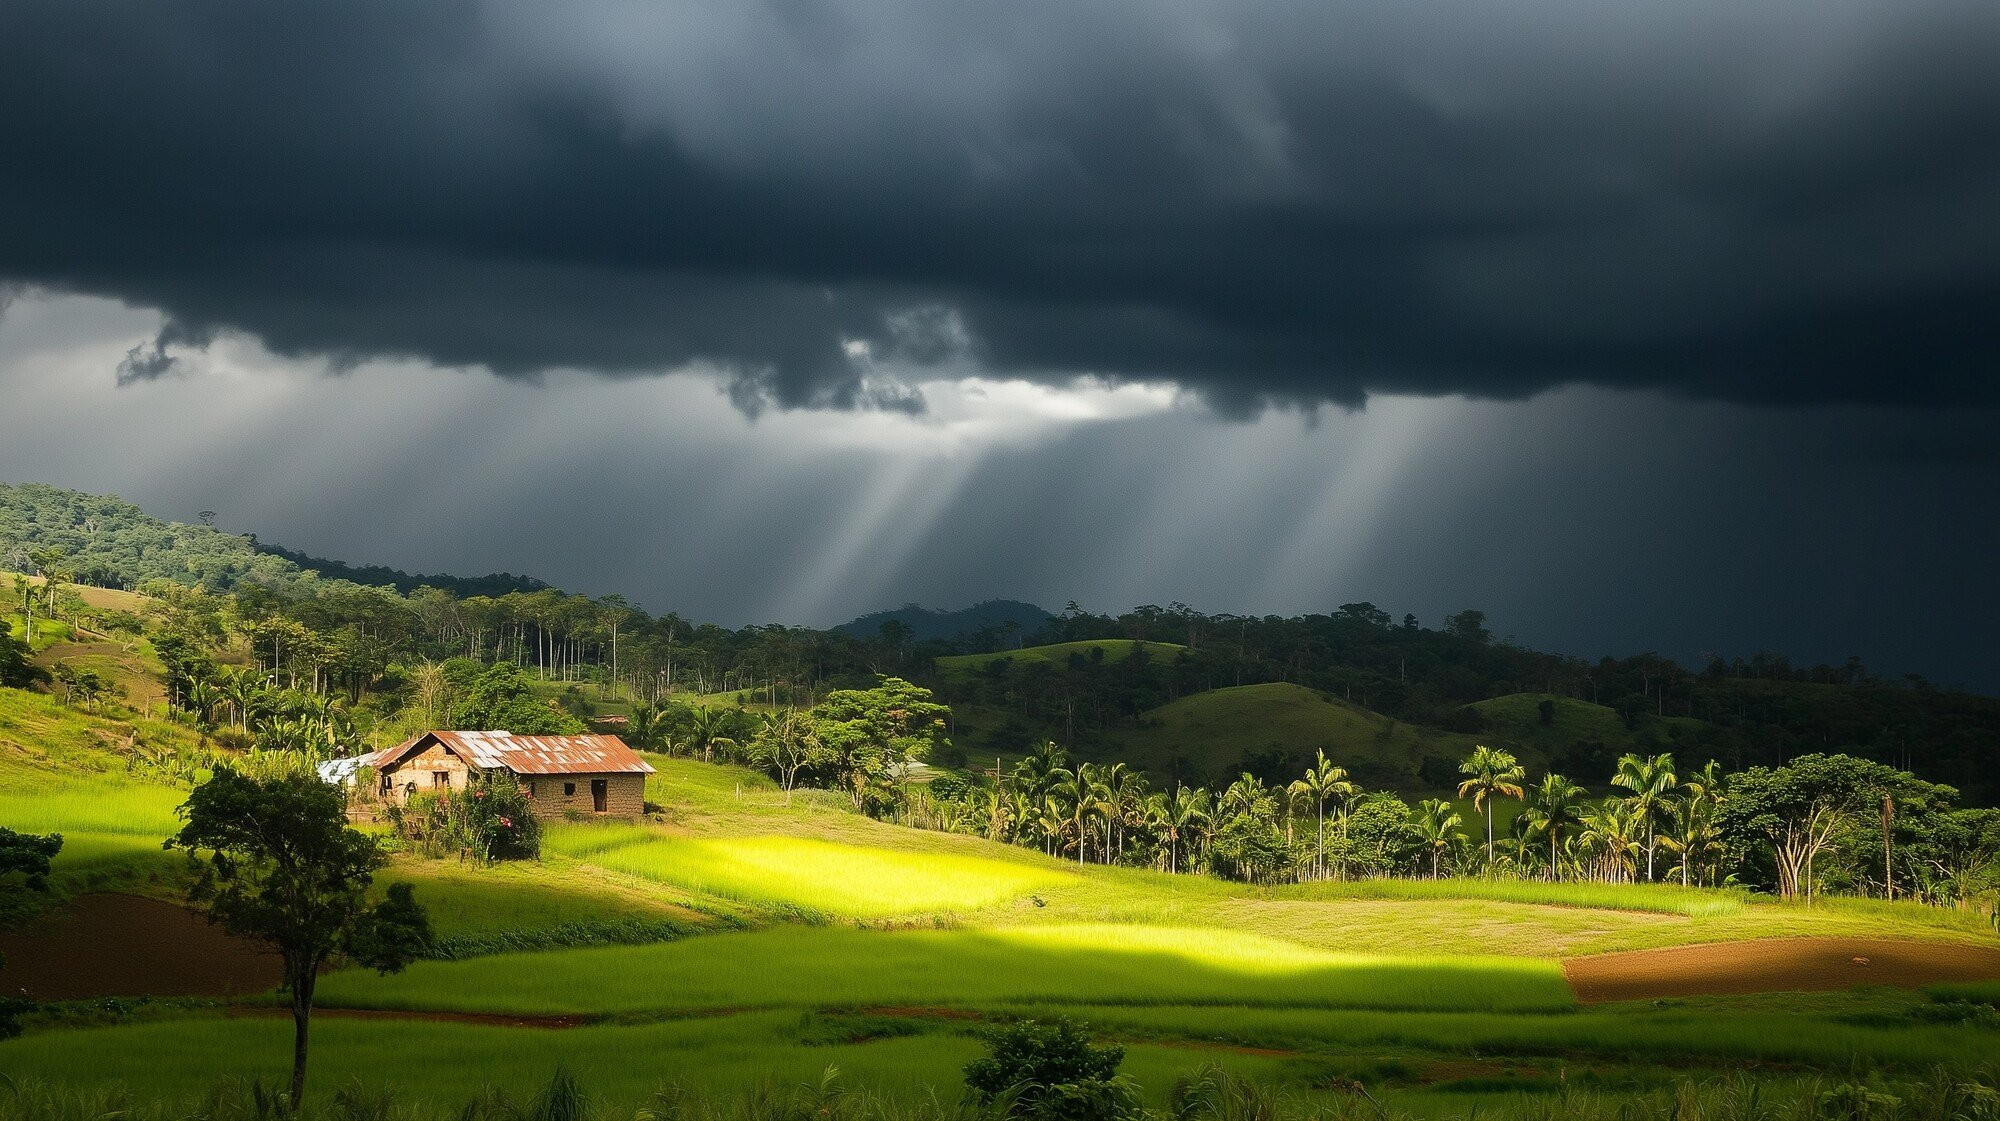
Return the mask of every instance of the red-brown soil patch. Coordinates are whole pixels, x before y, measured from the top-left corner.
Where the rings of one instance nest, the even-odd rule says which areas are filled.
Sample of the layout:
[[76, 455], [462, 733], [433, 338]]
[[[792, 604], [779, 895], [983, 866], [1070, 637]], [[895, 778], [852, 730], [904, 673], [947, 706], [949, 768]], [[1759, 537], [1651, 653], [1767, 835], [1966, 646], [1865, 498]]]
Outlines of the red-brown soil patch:
[[1584, 1003], [1658, 998], [1782, 991], [1834, 990], [1870, 985], [1912, 987], [1941, 982], [2000, 979], [2000, 947], [1878, 939], [1813, 937], [1756, 940], [1604, 954], [1564, 959], [1566, 979]]
[[259, 993], [275, 987], [282, 978], [279, 959], [252, 942], [231, 936], [189, 910], [157, 900], [119, 893], [81, 895], [21, 927], [0, 933], [0, 953], [6, 956], [5, 970], [0, 970], [0, 991], [45, 1002], [116, 996], [227, 996]]

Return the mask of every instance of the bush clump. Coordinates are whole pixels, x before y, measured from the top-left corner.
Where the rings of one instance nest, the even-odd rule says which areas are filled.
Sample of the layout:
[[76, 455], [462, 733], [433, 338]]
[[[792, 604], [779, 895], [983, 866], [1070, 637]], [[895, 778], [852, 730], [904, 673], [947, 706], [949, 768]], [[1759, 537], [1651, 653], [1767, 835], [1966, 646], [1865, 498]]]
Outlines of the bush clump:
[[510, 776], [487, 774], [474, 778], [461, 790], [418, 793], [402, 806], [389, 808], [394, 830], [419, 853], [436, 858], [454, 855], [484, 861], [539, 858], [542, 830], [519, 783]]
[[964, 1080], [989, 1116], [1015, 1121], [1133, 1121], [1143, 1115], [1136, 1086], [1116, 1073], [1124, 1057], [1123, 1047], [1094, 1045], [1085, 1029], [1063, 1017], [1045, 1024], [1030, 1020], [999, 1029], [988, 1036], [990, 1054], [967, 1065]]

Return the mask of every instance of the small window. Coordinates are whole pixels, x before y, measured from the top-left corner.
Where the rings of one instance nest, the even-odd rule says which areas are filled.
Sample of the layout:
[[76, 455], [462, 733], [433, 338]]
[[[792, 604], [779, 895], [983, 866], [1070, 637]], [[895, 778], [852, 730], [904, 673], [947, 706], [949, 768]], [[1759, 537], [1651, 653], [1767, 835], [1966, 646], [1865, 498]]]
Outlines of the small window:
[[434, 789], [443, 789], [450, 787], [450, 779], [449, 772], [432, 772], [432, 785]]
[[566, 782], [564, 785], [564, 795], [567, 797], [573, 797], [576, 792], [576, 784], [572, 782]]
[[389, 794], [393, 787], [393, 776], [385, 773], [379, 776], [379, 790], [380, 794], [385, 795]]
[[529, 779], [527, 786], [527, 797], [531, 799], [535, 798], [538, 792], [536, 779]]

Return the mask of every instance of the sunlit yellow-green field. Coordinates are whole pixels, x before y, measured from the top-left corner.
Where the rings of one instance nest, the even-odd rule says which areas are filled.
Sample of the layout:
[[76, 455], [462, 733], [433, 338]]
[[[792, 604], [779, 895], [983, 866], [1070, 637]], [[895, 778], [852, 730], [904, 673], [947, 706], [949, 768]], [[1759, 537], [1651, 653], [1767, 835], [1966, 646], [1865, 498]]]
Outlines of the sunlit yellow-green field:
[[972, 856], [943, 853], [912, 853], [779, 835], [707, 838], [674, 837], [636, 827], [582, 828], [551, 830], [554, 845], [600, 867], [722, 897], [754, 903], [780, 904], [829, 915], [857, 918], [976, 909], [1013, 900], [1072, 880], [1068, 872]]

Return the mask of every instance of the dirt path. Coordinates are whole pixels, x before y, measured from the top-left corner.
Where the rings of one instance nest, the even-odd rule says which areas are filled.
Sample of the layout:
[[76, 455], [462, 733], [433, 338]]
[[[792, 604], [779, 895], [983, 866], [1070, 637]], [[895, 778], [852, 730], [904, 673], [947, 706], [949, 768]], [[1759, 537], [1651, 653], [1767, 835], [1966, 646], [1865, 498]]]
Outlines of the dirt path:
[[61, 1001], [116, 996], [225, 996], [257, 994], [275, 987], [282, 977], [279, 959], [250, 942], [230, 936], [192, 912], [169, 903], [133, 895], [104, 893], [79, 896], [26, 926], [0, 933], [0, 952], [8, 959], [0, 977], [0, 991], [41, 1001]]
[[1870, 985], [1913, 987], [1940, 982], [2000, 979], [2000, 947], [1959, 945], [1884, 939], [1828, 938], [1782, 938], [1603, 954], [1564, 959], [1566, 979], [1584, 1003], [1780, 991], [1831, 990]]

